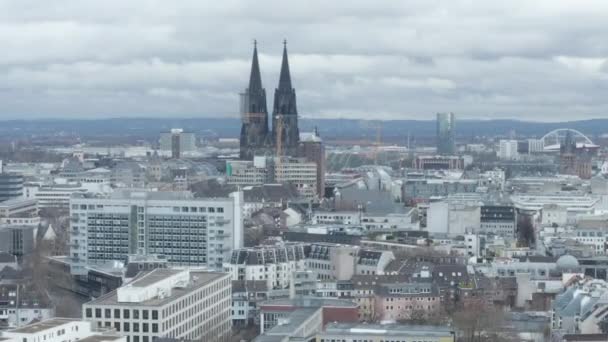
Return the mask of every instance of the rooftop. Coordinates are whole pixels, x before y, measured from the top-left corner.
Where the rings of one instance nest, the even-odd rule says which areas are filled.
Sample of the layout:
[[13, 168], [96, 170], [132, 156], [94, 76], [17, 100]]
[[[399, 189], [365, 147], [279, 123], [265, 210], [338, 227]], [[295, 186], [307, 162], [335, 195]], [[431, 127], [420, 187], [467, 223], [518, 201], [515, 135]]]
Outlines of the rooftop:
[[80, 321], [79, 319], [65, 318], [53, 318], [44, 321], [32, 324], [27, 325], [25, 326], [7, 331], [13, 333], [26, 334], [31, 334], [54, 328], [68, 323]]
[[328, 334], [334, 334], [363, 335], [367, 336], [371, 335], [386, 336], [419, 336], [423, 333], [425, 337], [442, 337], [453, 333], [449, 327], [445, 326], [410, 325], [396, 324], [388, 324], [384, 325], [378, 324], [341, 323], [331, 323], [326, 326], [325, 333]]
[[[126, 303], [118, 301], [118, 289], [89, 302], [84, 304], [90, 306], [103, 305], [119, 305], [142, 306], [161, 306], [173, 301], [182, 296], [186, 295], [196, 289], [206, 285], [210, 282], [228, 275], [224, 273], [197, 271], [190, 271], [190, 281], [182, 286], [172, 288], [170, 294], [164, 297], [156, 296], [150, 299], [137, 302], [130, 302]], [[146, 287], [166, 278], [183, 271], [183, 270], [159, 268], [139, 275], [131, 282], [123, 286]]]
[[79, 340], [79, 342], [95, 342], [114, 341], [119, 340], [123, 338], [124, 337], [120, 335], [110, 334], [104, 334], [100, 335], [92, 335], [85, 338]]
[[353, 302], [348, 300], [332, 299], [327, 299], [312, 297], [297, 297], [293, 299], [286, 298], [270, 300], [265, 302], [260, 305], [261, 307], [268, 306], [283, 306], [304, 308], [309, 307], [336, 307], [353, 308], [359, 306]]

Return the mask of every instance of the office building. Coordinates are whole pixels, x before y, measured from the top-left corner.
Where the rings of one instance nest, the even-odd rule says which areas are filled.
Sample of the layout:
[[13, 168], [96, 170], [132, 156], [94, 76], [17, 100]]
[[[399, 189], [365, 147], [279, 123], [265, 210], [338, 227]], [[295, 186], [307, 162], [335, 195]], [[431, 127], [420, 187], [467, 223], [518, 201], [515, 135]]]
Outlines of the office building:
[[174, 128], [167, 132], [162, 132], [160, 136], [160, 148], [162, 152], [171, 152], [171, 157], [177, 159], [181, 157], [184, 153], [193, 152], [196, 150], [196, 138], [195, 134], [191, 132], [187, 132], [180, 128]]
[[41, 209], [68, 209], [71, 195], [77, 193], [84, 193], [89, 192], [87, 188], [83, 187], [81, 183], [54, 183], [52, 184], [26, 184], [24, 191], [24, 196], [29, 199], [33, 199], [37, 200], [38, 208]]
[[12, 173], [5, 173], [1, 172], [0, 175], [0, 202], [6, 200], [23, 196], [23, 188], [24, 180], [22, 174]]
[[528, 153], [530, 154], [543, 152], [544, 148], [544, 143], [542, 139], [529, 139], [527, 140], [528, 148]]
[[499, 151], [498, 155], [499, 159], [504, 160], [516, 160], [519, 158], [518, 145], [518, 140], [500, 140], [499, 145]]
[[227, 183], [230, 185], [244, 186], [261, 185], [272, 182], [272, 172], [269, 172], [270, 160], [263, 156], [255, 156], [252, 161], [250, 160], [230, 160], [226, 161], [226, 169]]
[[325, 166], [326, 162], [325, 157], [325, 148], [323, 142], [316, 129], [314, 132], [307, 134], [300, 134], [300, 142], [297, 155], [306, 159], [307, 161], [315, 163], [317, 167], [317, 180], [316, 178], [317, 188], [316, 193], [321, 197], [323, 196], [325, 183]]
[[38, 215], [38, 211], [37, 200], [20, 197], [0, 202], [0, 224], [38, 225], [40, 222], [40, 218]]
[[5, 331], [2, 334], [2, 340], [6, 342], [37, 342], [41, 341], [48, 342], [72, 342], [76, 341], [85, 342], [127, 342], [127, 338], [115, 332], [108, 330], [98, 329], [89, 322], [68, 318], [51, 318], [18, 328]]
[[0, 225], [0, 251], [6, 252], [20, 258], [31, 254], [35, 249], [38, 227], [36, 226], [27, 225], [23, 226], [10, 224]]
[[414, 168], [418, 170], [464, 170], [464, 159], [460, 157], [456, 156], [417, 156], [414, 161]]
[[372, 342], [381, 341], [425, 341], [448, 342], [455, 342], [455, 331], [446, 326], [437, 326], [390, 324], [371, 324], [349, 323], [330, 323], [317, 336], [317, 341], [332, 341], [351, 342], [368, 341]]
[[277, 183], [286, 183], [294, 185], [300, 195], [308, 199], [314, 199], [317, 195], [317, 164], [314, 162], [310, 162], [303, 158], [278, 157], [274, 159], [274, 168], [275, 172], [274, 179]]
[[253, 161], [247, 161], [241, 160], [237, 161], [231, 160], [226, 162], [227, 183], [231, 185], [250, 186], [261, 185], [271, 183], [292, 184], [301, 196], [310, 199], [317, 197], [317, 181], [318, 177], [317, 168], [317, 163], [309, 161], [304, 158], [282, 157], [255, 157]]
[[437, 113], [436, 129], [437, 147], [437, 153], [441, 155], [453, 155], [455, 152], [454, 131], [455, 129], [455, 118], [453, 113]]
[[231, 334], [231, 282], [229, 274], [198, 271], [186, 269], [155, 269], [140, 276], [120, 288], [83, 305], [83, 319], [101, 327], [114, 328], [119, 334], [127, 336], [127, 342], [151, 342], [158, 338], [168, 338], [184, 340], [217, 341], [228, 341]]
[[511, 205], [485, 204], [480, 207], [480, 228], [479, 232], [486, 234], [490, 233], [507, 238], [514, 238], [516, 230], [516, 215], [515, 208]]
[[171, 265], [194, 266], [207, 266], [214, 269], [221, 269], [224, 262], [229, 260], [232, 250], [243, 246], [243, 227], [241, 214], [242, 196], [240, 192], [232, 193], [228, 198], [194, 198], [190, 192], [143, 192], [123, 190], [106, 196], [75, 195], [70, 202], [71, 225], [70, 230], [70, 254], [73, 260], [72, 272], [76, 274], [84, 274], [86, 264], [100, 264], [110, 261], [125, 261], [129, 254], [146, 255], [163, 255]]

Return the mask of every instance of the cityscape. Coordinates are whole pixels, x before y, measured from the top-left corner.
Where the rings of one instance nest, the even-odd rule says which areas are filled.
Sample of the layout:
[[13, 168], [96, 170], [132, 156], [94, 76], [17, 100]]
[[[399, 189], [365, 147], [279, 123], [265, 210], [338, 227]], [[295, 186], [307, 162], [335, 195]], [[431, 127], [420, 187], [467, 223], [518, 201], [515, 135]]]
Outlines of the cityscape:
[[[381, 56], [370, 49], [356, 57], [351, 50], [334, 53], [323, 44], [337, 27], [325, 26], [327, 38], [301, 28], [289, 30], [296, 39], [257, 40], [233, 31], [230, 42], [212, 44], [189, 79], [216, 75], [203, 63], [226, 52], [231, 77], [238, 78], [239, 87], [221, 77], [198, 90], [205, 100], [193, 100], [190, 93], [177, 91], [178, 80], [167, 74], [153, 93], [163, 101], [140, 104], [136, 83], [125, 80], [144, 76], [123, 66], [170, 33], [181, 32], [193, 18], [233, 18], [234, 8], [249, 10], [253, 16], [268, 18], [241, 1], [229, 4], [151, 5], [146, 11], [140, 2], [130, 21], [99, 11], [99, 17], [141, 36], [142, 46], [124, 45], [119, 33], [110, 34], [120, 46], [109, 49], [105, 42], [85, 39], [100, 54], [64, 80], [75, 85], [55, 87], [51, 74], [36, 80], [46, 88], [37, 100], [25, 79], [38, 78], [23, 65], [36, 62], [15, 52], [0, 60], [2, 76], [16, 81], [13, 65], [21, 65], [16, 84], [0, 89], [0, 340], [8, 342], [244, 342], [393, 342], [608, 341], [608, 119], [590, 91], [583, 100], [557, 88], [551, 101], [533, 89], [541, 74], [518, 68], [518, 81], [535, 100], [505, 93], [493, 104], [470, 94], [489, 92], [494, 84], [480, 82], [478, 89], [460, 82], [446, 83], [429, 73], [432, 85], [400, 79], [403, 66], [423, 65], [416, 74], [443, 63], [441, 48], [433, 61], [403, 51], [403, 64], [394, 64], [394, 78], [375, 81], [350, 69], [347, 60], [377, 68], [362, 56]], [[556, 14], [571, 15], [579, 26], [562, 29], [575, 35], [586, 20], [608, 13], [608, 8], [595, 4], [534, 6], [438, 2], [432, 6], [414, 1], [403, 6], [381, 1], [371, 8], [359, 3], [348, 10], [315, 3], [310, 9], [297, 2], [275, 8], [286, 11], [284, 22], [304, 17], [319, 23], [333, 23], [334, 11], [346, 11], [338, 21], [358, 33], [356, 8], [364, 12], [372, 34], [363, 34], [358, 49], [386, 38], [382, 18], [410, 14], [420, 37], [426, 36], [414, 5], [432, 9], [423, 13], [469, 20], [479, 6], [503, 24], [528, 23], [520, 16], [547, 20], [520, 37], [535, 60], [534, 34], [555, 35], [549, 27]], [[61, 6], [25, 15], [19, 4], [1, 5], [20, 24], [68, 15], [77, 26], [88, 22], [92, 10], [104, 8], [94, 1], [88, 5]], [[605, 88], [607, 78], [592, 74], [607, 65], [603, 44], [590, 41], [598, 55], [577, 64], [577, 92], [583, 93], [587, 82]], [[480, 36], [471, 36], [472, 60], [524, 64], [518, 57], [490, 55]], [[151, 64], [187, 65], [198, 49], [182, 54], [176, 37], [173, 54], [150, 55]], [[121, 81], [99, 84], [86, 76], [105, 72], [99, 63], [123, 62]], [[173, 30], [139, 30], [147, 20], [175, 20]], [[53, 71], [70, 64], [68, 56], [53, 57]], [[41, 55], [49, 37], [40, 32], [35, 54]], [[411, 90], [396, 107], [391, 94], [404, 89]], [[203, 31], [205, 44], [228, 33]], [[55, 114], [67, 103], [83, 114]], [[82, 100], [71, 86], [98, 97]], [[336, 68], [354, 83], [331, 78]], [[472, 93], [459, 98], [451, 87], [465, 88]], [[309, 81], [331, 82], [314, 92]], [[377, 90], [356, 89], [354, 84], [368, 82]], [[454, 97], [478, 107], [453, 106]], [[455, 76], [466, 63], [461, 61], [451, 65]], [[257, 33], [253, 18], [244, 30]], [[576, 57], [553, 57], [556, 64]], [[407, 106], [396, 117], [392, 109]], [[521, 97], [522, 108], [511, 103]], [[229, 96], [218, 93], [225, 86]]]

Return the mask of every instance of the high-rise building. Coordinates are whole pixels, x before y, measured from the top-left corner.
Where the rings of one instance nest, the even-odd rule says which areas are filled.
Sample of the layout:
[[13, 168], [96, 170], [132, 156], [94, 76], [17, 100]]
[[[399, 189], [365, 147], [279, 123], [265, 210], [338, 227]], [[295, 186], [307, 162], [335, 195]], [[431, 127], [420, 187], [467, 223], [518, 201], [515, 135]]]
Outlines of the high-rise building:
[[278, 87], [275, 89], [273, 113], [273, 118], [272, 137], [275, 143], [275, 148], [279, 149], [280, 142], [280, 155], [295, 156], [299, 143], [298, 115], [296, 103], [296, 95], [295, 90], [292, 86], [286, 46], [285, 40]]
[[167, 132], [162, 132], [160, 138], [160, 147], [161, 151], [171, 152], [171, 157], [176, 159], [180, 158], [183, 154], [188, 152], [192, 152], [196, 150], [196, 137], [194, 133], [190, 132], [186, 132], [180, 128], [174, 128]]
[[0, 173], [0, 201], [4, 201], [6, 200], [23, 196], [23, 189], [24, 179], [21, 174], [13, 173]]
[[31, 254], [35, 249], [38, 227], [27, 225], [21, 225], [5, 224], [0, 226], [0, 250], [8, 253], [20, 258]]
[[316, 163], [317, 167], [317, 194], [321, 199], [324, 195], [325, 179], [325, 149], [323, 142], [316, 129], [312, 134], [301, 134], [300, 143], [298, 151], [298, 156], [302, 157], [311, 162]]
[[499, 145], [499, 151], [498, 155], [499, 159], [504, 160], [516, 160], [519, 158], [518, 145], [518, 140], [500, 140]]
[[91, 322], [100, 327], [112, 328], [122, 335], [127, 336], [127, 342], [152, 342], [160, 338], [169, 338], [177, 340], [192, 340], [216, 342], [228, 341], [231, 333], [231, 282], [229, 274], [198, 271], [186, 269], [155, 269], [136, 278], [128, 284], [83, 305], [83, 319]]
[[194, 198], [190, 192], [143, 192], [126, 190], [115, 192], [108, 196], [91, 196], [84, 194], [74, 195], [70, 202], [71, 225], [70, 230], [70, 253], [73, 261], [72, 274], [84, 274], [88, 264], [102, 264], [111, 261], [125, 261], [130, 254], [145, 255], [163, 255], [171, 265], [196, 266], [206, 266], [213, 269], [221, 269], [223, 262], [229, 260], [232, 249], [243, 247], [242, 192], [233, 193], [227, 198]]
[[241, 94], [240, 111], [241, 112], [242, 124], [240, 136], [240, 159], [252, 160], [255, 155], [263, 154], [271, 147], [271, 141], [269, 136], [268, 117], [265, 88], [264, 90], [262, 83], [256, 43], [254, 41], [254, 48], [249, 84], [244, 93]]
[[437, 145], [437, 153], [443, 155], [453, 155], [455, 152], [454, 131], [455, 127], [455, 119], [453, 113], [437, 113], [437, 127], [436, 131]]

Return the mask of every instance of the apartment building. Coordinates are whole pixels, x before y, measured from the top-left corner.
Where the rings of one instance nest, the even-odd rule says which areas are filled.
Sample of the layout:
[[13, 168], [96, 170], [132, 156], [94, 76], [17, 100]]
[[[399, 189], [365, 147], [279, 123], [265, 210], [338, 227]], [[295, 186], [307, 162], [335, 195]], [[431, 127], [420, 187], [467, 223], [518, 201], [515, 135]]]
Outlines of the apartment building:
[[71, 225], [70, 230], [70, 256], [73, 262], [72, 274], [85, 274], [87, 264], [100, 264], [110, 261], [125, 261], [128, 254], [145, 255], [163, 255], [171, 265], [194, 266], [205, 266], [215, 269], [222, 269], [224, 262], [230, 259], [231, 251], [236, 248], [241, 248], [243, 243], [242, 206], [242, 192], [236, 192], [225, 198], [194, 198], [190, 192], [161, 192], [124, 190], [105, 196], [75, 195], [70, 202]]
[[232, 275], [232, 280], [257, 281], [265, 281], [268, 289], [284, 289], [289, 287], [294, 272], [304, 270], [307, 245], [300, 243], [286, 243], [273, 246], [264, 246], [249, 248], [243, 248], [234, 250], [230, 259], [224, 266], [225, 271]]
[[91, 322], [98, 327], [114, 328], [118, 332], [127, 337], [127, 342], [151, 342], [158, 338], [165, 338], [206, 341], [213, 342], [228, 341], [231, 333], [231, 283], [229, 274], [198, 271], [186, 269], [155, 269], [140, 276], [120, 288], [83, 305], [83, 319]]
[[312, 243], [306, 258], [306, 267], [317, 274], [317, 279], [322, 280], [349, 280], [354, 274], [367, 274], [372, 275], [379, 274], [383, 274], [386, 267], [395, 257], [391, 251], [378, 251], [362, 249], [356, 246], [326, 243]]

